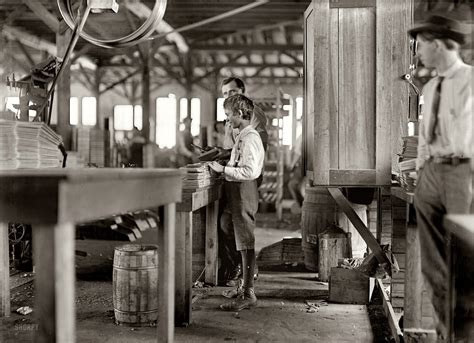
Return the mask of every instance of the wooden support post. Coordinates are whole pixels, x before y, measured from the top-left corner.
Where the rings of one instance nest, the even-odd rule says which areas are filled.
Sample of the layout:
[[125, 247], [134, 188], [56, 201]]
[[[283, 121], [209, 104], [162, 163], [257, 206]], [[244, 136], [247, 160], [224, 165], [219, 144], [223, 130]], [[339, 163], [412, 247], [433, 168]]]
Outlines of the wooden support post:
[[96, 127], [103, 127], [103, 117], [100, 108], [100, 86], [103, 73], [102, 74], [102, 70], [98, 65], [95, 71], [94, 86], [94, 95], [96, 99], [96, 112], [97, 116]]
[[[62, 136], [64, 145], [67, 151], [71, 149], [72, 135], [72, 129], [69, 123], [70, 105], [70, 81], [71, 75], [70, 65], [65, 67], [56, 85], [57, 89], [55, 98], [57, 102], [57, 133]], [[56, 43], [58, 55], [62, 57], [64, 56], [72, 36], [72, 32], [63, 20], [61, 21], [59, 30], [56, 35]]]
[[160, 225], [158, 232], [158, 259], [159, 263], [158, 270], [158, 280], [161, 280], [158, 284], [158, 305], [159, 311], [158, 315], [157, 336], [164, 342], [173, 342], [174, 338], [174, 321], [175, 295], [174, 291], [175, 287], [175, 240], [178, 241], [178, 232], [175, 232], [176, 208], [176, 204], [172, 203], [164, 206], [164, 222], [163, 226]]
[[8, 223], [4, 222], [0, 222], [0, 317], [6, 317], [10, 316], [10, 291], [9, 268], [9, 251], [8, 228]]
[[206, 227], [205, 242], [206, 240], [205, 249], [205, 282], [212, 284], [217, 285], [218, 281], [218, 239], [217, 234], [218, 216], [219, 202], [218, 200], [213, 203], [208, 205], [206, 208]]
[[176, 305], [175, 316], [175, 324], [178, 326], [186, 326], [190, 324], [191, 318], [191, 305], [192, 295], [190, 291], [192, 284], [192, 219], [193, 215], [191, 211], [189, 212], [176, 212], [176, 266], [175, 283], [176, 287], [175, 298]]
[[36, 265], [36, 274], [35, 283], [36, 295], [35, 299], [36, 317], [39, 325], [37, 337], [37, 342], [75, 342], [75, 304], [74, 291], [75, 283], [74, 250], [75, 227], [71, 222], [54, 225], [35, 225], [33, 232], [34, 260]]
[[145, 138], [147, 143], [150, 142], [150, 119], [151, 115], [150, 106], [150, 58], [149, 54], [150, 48], [150, 44], [143, 44], [146, 48], [143, 50], [147, 53], [144, 54], [142, 70], [142, 94], [143, 122], [142, 133]]

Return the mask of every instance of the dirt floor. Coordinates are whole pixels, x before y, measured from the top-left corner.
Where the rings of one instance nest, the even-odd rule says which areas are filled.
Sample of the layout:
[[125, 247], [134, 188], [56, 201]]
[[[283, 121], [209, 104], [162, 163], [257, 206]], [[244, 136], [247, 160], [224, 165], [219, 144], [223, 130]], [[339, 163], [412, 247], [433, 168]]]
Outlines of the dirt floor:
[[[259, 300], [256, 308], [235, 313], [231, 312], [222, 312], [218, 307], [225, 299], [220, 294], [226, 287], [193, 288], [193, 311], [192, 324], [187, 327], [179, 327], [175, 329], [175, 342], [218, 342], [227, 341], [250, 342], [391, 342], [389, 328], [378, 298], [369, 306], [355, 305], [329, 304], [325, 301], [328, 295], [328, 284], [317, 281], [315, 273], [290, 271], [287, 267], [287, 271], [261, 271], [256, 284], [256, 292]], [[119, 326], [114, 323], [112, 296], [112, 270], [113, 248], [118, 242], [100, 241], [78, 241], [76, 249], [89, 251], [90, 256], [77, 258], [76, 308], [77, 318], [77, 342], [156, 342], [156, 327], [135, 327]], [[256, 232], [257, 250], [280, 240], [284, 237], [298, 237], [299, 233], [298, 218], [287, 213], [283, 221], [277, 221], [274, 215], [260, 215]], [[32, 342], [37, 328], [33, 313], [25, 316], [12, 312], [11, 316], [3, 319], [0, 334], [0, 342]], [[34, 286], [30, 276], [21, 273], [16, 279], [24, 277], [27, 283], [12, 289], [12, 311], [22, 306], [34, 306]]]

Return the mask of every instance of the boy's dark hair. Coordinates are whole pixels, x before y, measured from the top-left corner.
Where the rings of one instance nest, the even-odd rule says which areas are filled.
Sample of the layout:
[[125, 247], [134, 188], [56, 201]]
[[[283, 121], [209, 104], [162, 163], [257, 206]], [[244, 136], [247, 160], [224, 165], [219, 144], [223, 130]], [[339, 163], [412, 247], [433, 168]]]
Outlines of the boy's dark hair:
[[252, 119], [254, 107], [253, 101], [245, 96], [240, 94], [236, 94], [225, 99], [224, 102], [224, 108], [231, 110], [233, 114], [237, 113], [242, 110], [242, 119], [248, 120]]
[[242, 93], [245, 93], [245, 85], [243, 81], [239, 78], [235, 77], [228, 77], [222, 81], [221, 87], [224, 85], [228, 84], [232, 82], [235, 82], [238, 88], [242, 90]]

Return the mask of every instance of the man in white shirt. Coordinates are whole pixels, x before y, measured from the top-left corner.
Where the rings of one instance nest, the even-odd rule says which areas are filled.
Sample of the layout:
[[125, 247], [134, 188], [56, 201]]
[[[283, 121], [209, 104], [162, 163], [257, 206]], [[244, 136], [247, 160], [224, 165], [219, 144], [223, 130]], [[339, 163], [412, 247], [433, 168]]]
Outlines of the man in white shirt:
[[[223, 271], [226, 286], [234, 286], [238, 284], [242, 276], [242, 268], [240, 256], [233, 242], [233, 235], [229, 228], [229, 223], [220, 220], [219, 235], [219, 256], [221, 259], [221, 267]], [[265, 152], [266, 151], [268, 139], [268, 133], [266, 129], [267, 118], [263, 110], [254, 104], [254, 109], [250, 124], [260, 135]], [[244, 95], [246, 91], [245, 83], [240, 78], [234, 77], [228, 77], [222, 81], [221, 90], [223, 97], [227, 98], [233, 95], [240, 94]], [[223, 148], [229, 151], [233, 147], [239, 132], [239, 128], [233, 128], [231, 122], [227, 121], [225, 127], [225, 131]], [[257, 184], [259, 187], [263, 179], [263, 169], [257, 180]], [[257, 278], [258, 270], [257, 265], [255, 268], [255, 278]], [[225, 296], [230, 295], [227, 292]], [[233, 292], [230, 293], [232, 297]]]
[[429, 17], [426, 22], [409, 30], [409, 34], [416, 38], [418, 46], [417, 55], [426, 67], [436, 69], [438, 76], [429, 81], [423, 88], [424, 103], [422, 111], [423, 115], [420, 126], [417, 164], [418, 174], [418, 182], [415, 193], [415, 205], [420, 238], [422, 271], [426, 281], [432, 290], [432, 301], [436, 316], [436, 329], [440, 340], [448, 339], [447, 326], [448, 273], [447, 252], [448, 236], [442, 224], [444, 214], [469, 213], [472, 199], [473, 142], [473, 98], [472, 93], [473, 83], [473, 67], [464, 63], [459, 56], [460, 47], [465, 41], [468, 30], [459, 22], [448, 17], [437, 15]]
[[262, 142], [258, 133], [250, 124], [254, 111], [253, 101], [242, 95], [238, 94], [228, 97], [224, 102], [224, 108], [229, 121], [234, 129], [239, 129], [239, 133], [232, 148], [230, 160], [225, 167], [214, 161], [210, 166], [213, 170], [219, 173], [223, 173], [225, 178], [224, 189], [224, 211], [221, 217], [221, 222], [232, 223], [237, 251], [240, 251], [242, 260], [243, 284], [239, 286], [236, 292], [236, 299], [221, 305], [221, 310], [236, 311], [256, 306], [257, 300], [254, 290], [255, 244], [254, 230], [255, 226], [255, 218], [258, 208], [259, 197], [257, 183], [257, 179], [261, 173], [265, 154]]

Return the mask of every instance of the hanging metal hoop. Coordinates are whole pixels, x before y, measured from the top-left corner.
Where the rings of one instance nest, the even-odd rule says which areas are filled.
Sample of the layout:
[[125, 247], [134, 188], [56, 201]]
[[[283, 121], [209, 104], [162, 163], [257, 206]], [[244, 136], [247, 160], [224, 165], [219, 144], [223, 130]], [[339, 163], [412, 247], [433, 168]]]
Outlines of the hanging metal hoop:
[[[163, 18], [167, 4], [167, 0], [155, 0], [155, 4], [150, 16], [146, 20], [138, 29], [128, 35], [115, 39], [98, 39], [84, 32], [80, 32], [80, 36], [92, 44], [106, 48], [126, 48], [140, 43], [146, 40], [155, 30]], [[61, 15], [68, 26], [73, 30], [76, 25], [76, 17], [73, 13], [71, 0], [57, 0], [57, 2]]]

